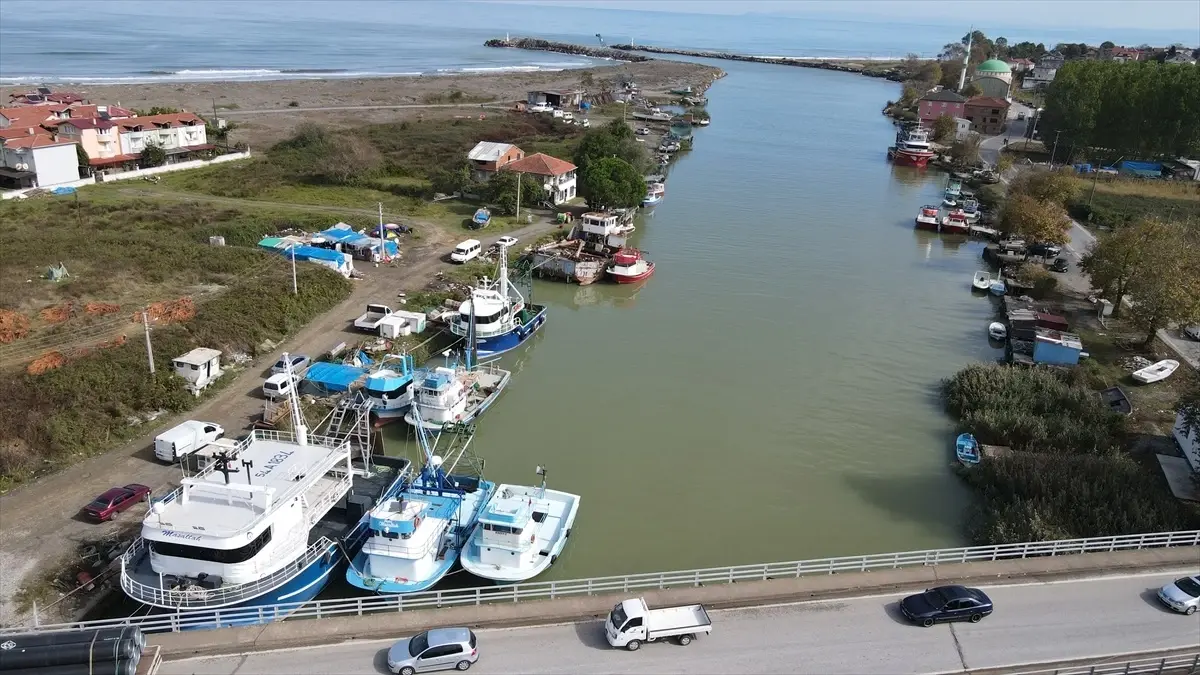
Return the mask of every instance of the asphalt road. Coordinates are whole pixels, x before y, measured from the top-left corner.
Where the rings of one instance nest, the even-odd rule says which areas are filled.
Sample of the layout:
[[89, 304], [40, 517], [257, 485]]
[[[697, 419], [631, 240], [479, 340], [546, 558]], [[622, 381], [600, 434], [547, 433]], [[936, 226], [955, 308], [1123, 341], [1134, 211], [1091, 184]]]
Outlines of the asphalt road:
[[[713, 612], [714, 631], [684, 648], [673, 643], [648, 644], [636, 653], [608, 647], [599, 623], [479, 631], [480, 660], [471, 673], [897, 673], [937, 673], [1194, 646], [1200, 633], [1200, 614], [1188, 617], [1170, 612], [1158, 604], [1153, 591], [1185, 571], [1174, 574], [1156, 574], [1049, 583], [984, 587], [998, 607], [995, 613], [978, 624], [938, 625], [928, 629], [910, 625], [901, 618], [895, 605], [901, 596], [881, 596]], [[386, 673], [386, 642], [375, 641], [224, 657], [164, 662], [159, 672], [168, 675], [298, 675], [304, 673]]]

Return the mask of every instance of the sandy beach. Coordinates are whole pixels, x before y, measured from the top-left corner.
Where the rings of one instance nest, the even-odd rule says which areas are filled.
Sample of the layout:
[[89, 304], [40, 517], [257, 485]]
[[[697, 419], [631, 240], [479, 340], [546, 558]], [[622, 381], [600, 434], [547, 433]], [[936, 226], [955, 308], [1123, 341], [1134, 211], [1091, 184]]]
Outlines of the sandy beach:
[[[78, 92], [93, 103], [121, 105], [128, 108], [147, 109], [153, 106], [177, 108], [207, 116], [223, 117], [240, 125], [233, 138], [261, 147], [285, 137], [298, 123], [309, 121], [335, 126], [348, 126], [391, 121], [417, 116], [461, 115], [463, 107], [478, 108], [481, 102], [512, 102], [525, 99], [528, 90], [582, 88], [597, 92], [609, 89], [604, 83], [630, 78], [637, 82], [643, 94], [651, 96], [687, 86], [704, 90], [722, 71], [705, 65], [663, 60], [623, 64], [554, 72], [513, 72], [461, 75], [378, 78], [309, 80], [169, 82], [111, 85], [54, 85], [53, 90]], [[450, 92], [461, 91], [465, 106], [449, 107], [436, 103]], [[8, 101], [10, 94], [27, 91], [32, 88], [3, 87], [0, 91], [0, 100]], [[412, 106], [405, 108], [362, 108], [366, 106]], [[590, 74], [593, 84], [585, 88], [582, 84]]]

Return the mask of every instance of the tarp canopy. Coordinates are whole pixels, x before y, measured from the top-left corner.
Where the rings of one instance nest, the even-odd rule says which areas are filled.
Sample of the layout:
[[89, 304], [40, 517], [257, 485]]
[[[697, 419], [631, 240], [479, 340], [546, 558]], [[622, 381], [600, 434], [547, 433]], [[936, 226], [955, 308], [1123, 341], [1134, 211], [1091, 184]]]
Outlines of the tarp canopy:
[[[357, 232], [344, 222], [318, 233], [320, 237], [331, 242], [338, 243], [351, 248], [364, 249], [378, 252], [380, 240], [377, 231], [370, 235]], [[399, 248], [396, 242], [385, 240], [384, 252], [386, 256], [393, 257], [399, 255]]]
[[1161, 177], [1162, 165], [1160, 162], [1148, 162], [1125, 160], [1119, 165], [1121, 171], [1145, 177]]
[[329, 391], [347, 391], [353, 383], [366, 373], [365, 369], [346, 365], [323, 362], [318, 362], [311, 365], [304, 377], [305, 380]]

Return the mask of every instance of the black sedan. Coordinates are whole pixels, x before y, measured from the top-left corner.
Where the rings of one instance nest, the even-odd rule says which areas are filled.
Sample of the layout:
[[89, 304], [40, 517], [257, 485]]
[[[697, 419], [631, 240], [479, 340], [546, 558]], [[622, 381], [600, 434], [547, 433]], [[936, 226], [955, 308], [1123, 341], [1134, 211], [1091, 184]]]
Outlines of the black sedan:
[[1050, 267], [1050, 271], [1058, 273], [1065, 273], [1069, 271], [1068, 261], [1064, 258], [1061, 257], [1054, 260]]
[[929, 627], [938, 622], [969, 620], [974, 623], [993, 612], [993, 603], [984, 592], [978, 589], [955, 585], [950, 585], [928, 589], [922, 593], [904, 598], [900, 604], [900, 609], [905, 618], [922, 626]]

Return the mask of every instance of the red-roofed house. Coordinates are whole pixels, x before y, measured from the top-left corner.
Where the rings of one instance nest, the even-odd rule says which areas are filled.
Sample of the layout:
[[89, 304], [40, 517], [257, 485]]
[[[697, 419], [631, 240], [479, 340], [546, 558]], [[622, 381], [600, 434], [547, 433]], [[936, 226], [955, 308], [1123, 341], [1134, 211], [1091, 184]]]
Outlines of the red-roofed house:
[[41, 105], [49, 103], [72, 104], [86, 102], [86, 98], [81, 95], [69, 92], [51, 92], [44, 90], [42, 91], [30, 92], [10, 95], [11, 102], [15, 105]]
[[531, 176], [536, 176], [541, 181], [549, 199], [556, 206], [576, 197], [576, 166], [566, 161], [540, 153], [537, 153], [503, 165], [502, 170], [513, 171]]
[[39, 133], [36, 127], [28, 127], [25, 135], [0, 139], [0, 186], [13, 189], [33, 187], [46, 187], [79, 180], [79, 162], [74, 142], [57, 138], [46, 132]]
[[137, 160], [137, 155], [127, 156], [122, 153], [118, 126], [116, 121], [96, 118], [68, 119], [58, 123], [56, 129], [59, 137], [79, 144], [88, 157], [90, 166], [95, 167], [109, 166]]
[[967, 100], [964, 107], [964, 117], [971, 121], [971, 130], [984, 135], [997, 135], [1001, 133], [1006, 122], [1009, 103], [1005, 99], [994, 97], [978, 96]]
[[211, 150], [214, 146], [208, 143], [206, 137], [206, 129], [204, 120], [195, 114], [185, 112], [148, 116], [141, 116], [116, 121], [120, 138], [120, 154], [129, 155], [140, 155], [148, 145], [155, 145], [162, 148], [168, 156], [168, 163], [179, 161], [181, 157], [196, 151]]
[[49, 106], [22, 106], [20, 107], [12, 107], [0, 108], [0, 130], [15, 128], [20, 129], [39, 126], [44, 122], [53, 119], [54, 114]]
[[1124, 62], [1127, 61], [1137, 61], [1142, 59], [1142, 51], [1134, 48], [1119, 47], [1115, 47], [1109, 51], [1112, 60]]

